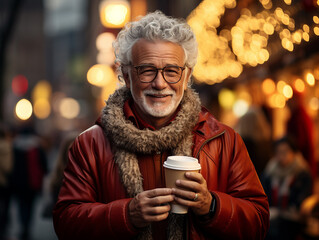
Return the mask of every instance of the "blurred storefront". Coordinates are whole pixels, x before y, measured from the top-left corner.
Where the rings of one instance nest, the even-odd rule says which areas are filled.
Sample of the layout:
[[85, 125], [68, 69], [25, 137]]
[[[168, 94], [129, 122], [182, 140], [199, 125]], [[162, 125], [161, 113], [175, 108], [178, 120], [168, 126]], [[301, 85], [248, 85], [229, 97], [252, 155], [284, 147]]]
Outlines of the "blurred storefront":
[[[186, 18], [196, 35], [199, 45], [198, 63], [194, 69], [194, 86], [199, 92], [205, 106], [210, 110], [223, 122], [234, 127], [239, 119], [254, 105], [262, 108], [271, 126], [271, 135], [273, 140], [284, 135], [289, 114], [286, 102], [297, 94], [303, 95], [304, 105], [318, 131], [319, 87], [319, 6], [317, 1], [303, 0], [296, 1], [246, 0], [189, 1], [123, 0], [78, 0], [66, 1], [50, 0], [3, 1], [1, 10], [3, 19], [1, 28], [5, 30], [10, 21], [10, 11], [16, 19], [11, 25], [11, 34], [7, 39], [6, 50], [2, 51], [4, 68], [1, 72], [3, 82], [1, 119], [14, 129], [27, 122], [33, 122], [39, 134], [59, 142], [59, 135], [71, 131], [84, 129], [94, 122], [109, 95], [121, 84], [117, 79], [112, 48], [112, 42], [126, 22], [150, 11], [159, 9], [170, 15]], [[314, 141], [318, 142], [317, 130]]]

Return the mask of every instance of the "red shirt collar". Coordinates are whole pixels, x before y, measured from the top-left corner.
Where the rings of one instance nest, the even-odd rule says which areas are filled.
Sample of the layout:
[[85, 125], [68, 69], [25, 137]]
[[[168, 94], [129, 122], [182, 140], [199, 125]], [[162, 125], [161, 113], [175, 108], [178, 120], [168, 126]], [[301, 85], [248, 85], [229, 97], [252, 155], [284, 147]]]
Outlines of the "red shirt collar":
[[[125, 117], [133, 123], [137, 128], [142, 129], [148, 128], [154, 131], [157, 130], [153, 126], [149, 124], [140, 117], [137, 112], [134, 105], [133, 100], [131, 97], [130, 99], [129, 99], [125, 101], [123, 109]], [[169, 124], [175, 119], [177, 114], [180, 109], [180, 105], [177, 109], [177, 110], [168, 124]]]

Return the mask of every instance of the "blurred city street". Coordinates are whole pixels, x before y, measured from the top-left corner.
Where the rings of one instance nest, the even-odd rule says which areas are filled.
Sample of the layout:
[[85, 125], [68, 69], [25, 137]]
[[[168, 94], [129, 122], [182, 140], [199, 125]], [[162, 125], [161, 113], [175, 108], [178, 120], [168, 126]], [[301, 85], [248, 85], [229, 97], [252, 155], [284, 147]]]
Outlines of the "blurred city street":
[[[201, 103], [218, 121], [233, 128], [242, 138], [258, 176], [269, 196], [274, 193], [275, 199], [280, 191], [288, 195], [291, 189], [300, 188], [300, 201], [290, 208], [302, 219], [303, 229], [299, 231], [297, 240], [319, 239], [319, 0], [278, 1], [270, 0], [123, 0], [0, 0], [0, 204], [0, 240], [4, 231], [7, 240], [57, 240], [50, 214], [44, 215], [45, 207], [55, 204], [63, 179], [63, 172], [68, 162], [68, 150], [75, 137], [96, 123], [107, 100], [114, 91], [124, 85], [122, 66], [140, 69], [131, 62], [120, 66], [113, 51], [113, 44], [119, 33], [127, 23], [156, 10], [173, 17], [184, 19], [195, 34], [198, 45], [198, 55], [195, 67], [183, 66], [179, 80], [188, 67], [192, 73], [192, 88], [198, 93]], [[294, 170], [278, 167], [274, 161], [280, 159], [287, 152], [301, 163], [297, 168], [305, 174], [305, 178], [298, 181], [289, 174]], [[141, 85], [153, 82], [161, 68], [163, 79], [165, 67], [152, 69], [156, 74], [153, 80], [142, 81]], [[270, 198], [269, 204], [277, 209], [279, 201]], [[285, 177], [289, 178], [282, 189], [277, 190]], [[165, 80], [167, 84], [179, 83]], [[276, 232], [279, 228], [273, 223]]]
[[[53, 225], [52, 218], [44, 218], [43, 212], [45, 205], [49, 200], [45, 193], [37, 197], [35, 203], [34, 215], [33, 215], [31, 227], [31, 240], [54, 240], [58, 239], [54, 231]], [[10, 207], [10, 220], [9, 225], [6, 236], [7, 236], [6, 240], [19, 240], [19, 234], [21, 230], [21, 226], [19, 222], [18, 210], [17, 202], [13, 200]], [[43, 191], [47, 193], [47, 189]]]

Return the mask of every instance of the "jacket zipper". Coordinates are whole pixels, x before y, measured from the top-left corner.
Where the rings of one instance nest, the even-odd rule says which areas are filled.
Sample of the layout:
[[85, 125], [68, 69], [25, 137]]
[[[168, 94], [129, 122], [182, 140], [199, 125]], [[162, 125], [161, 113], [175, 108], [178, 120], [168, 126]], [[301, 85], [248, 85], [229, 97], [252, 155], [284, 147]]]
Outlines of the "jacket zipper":
[[206, 140], [201, 146], [197, 154], [196, 155], [197, 160], [198, 158], [200, 153], [204, 146], [209, 142], [222, 135], [225, 133], [225, 130], [220, 133]]

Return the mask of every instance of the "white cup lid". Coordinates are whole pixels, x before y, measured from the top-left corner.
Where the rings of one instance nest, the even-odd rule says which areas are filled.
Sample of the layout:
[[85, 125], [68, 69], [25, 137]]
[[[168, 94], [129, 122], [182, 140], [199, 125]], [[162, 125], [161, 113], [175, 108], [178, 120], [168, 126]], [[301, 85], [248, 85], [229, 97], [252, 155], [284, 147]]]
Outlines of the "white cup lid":
[[165, 162], [164, 162], [163, 166], [166, 168], [177, 170], [200, 170], [201, 168], [200, 164], [199, 164], [197, 159], [192, 157], [186, 156], [169, 156]]

